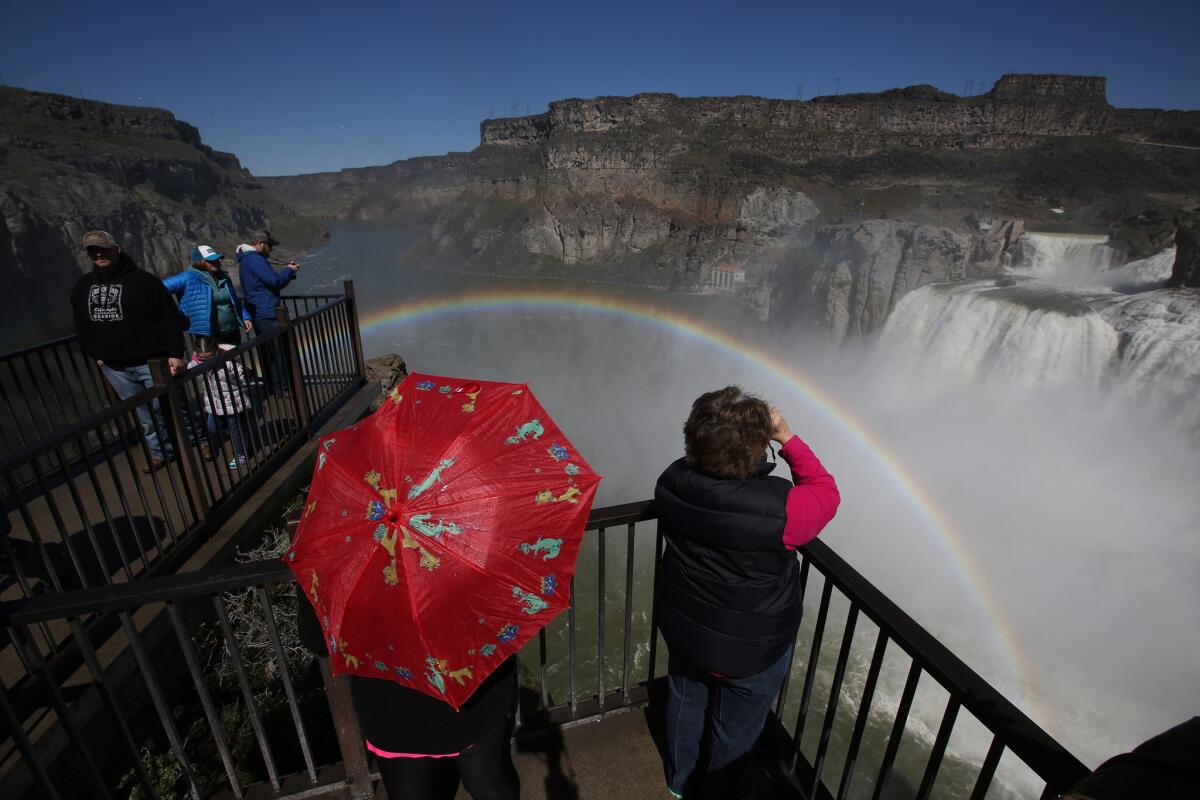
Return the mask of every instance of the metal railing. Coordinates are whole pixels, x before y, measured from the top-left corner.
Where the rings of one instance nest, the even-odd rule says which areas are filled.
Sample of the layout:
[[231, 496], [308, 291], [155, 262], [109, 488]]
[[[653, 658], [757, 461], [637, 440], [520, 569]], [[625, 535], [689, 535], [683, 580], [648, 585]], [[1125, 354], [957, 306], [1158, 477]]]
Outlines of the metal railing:
[[[282, 610], [294, 597], [291, 572], [279, 561], [268, 561], [33, 598], [0, 610], [29, 673], [18, 685], [0, 686], [0, 713], [12, 734], [9, 745], [21, 768], [0, 768], [0, 793], [22, 785], [35, 797], [103, 796], [123, 779], [156, 797], [148, 765], [172, 763], [189, 795], [312, 797], [348, 791], [355, 797], [372, 797], [372, 778], [343, 681], [331, 679], [326, 657], [304, 669], [288, 653], [296, 644], [281, 632]], [[781, 780], [802, 797], [880, 796], [897, 780], [917, 779], [896, 769], [897, 748], [920, 749], [921, 741], [905, 727], [920, 679], [933, 680], [949, 697], [914, 796], [927, 798], [937, 785], [940, 768], [949, 760], [975, 774], [971, 797], [984, 798], [1006, 751], [1024, 763], [1044, 784], [1044, 798], [1062, 791], [1088, 772], [1080, 762], [819, 541], [801, 549], [803, 586], [823, 580], [815, 625], [802, 629], [792, 653], [792, 686], [783, 686], [763, 746], [776, 757]], [[520, 652], [522, 682], [516, 722], [517, 735], [645, 705], [664, 669], [652, 615], [653, 581], [638, 578], [639, 569], [657, 574], [664, 540], [654, 524], [652, 503], [593, 510], [571, 590], [569, 609]], [[848, 694], [842, 683], [860, 616], [878, 627], [869, 669], [840, 771], [830, 770], [830, 735]], [[36, 625], [68, 625], [87, 670], [68, 686], [50, 668], [36, 638]], [[960, 712], [970, 712], [993, 737], [983, 761], [974, 764], [947, 752]], [[877, 689], [885, 652], [893, 646], [912, 660], [895, 714], [889, 712]], [[833, 674], [818, 670], [834, 590], [850, 604]], [[867, 718], [886, 715], [888, 736], [874, 743], [874, 787], [854, 783], [865, 764]], [[120, 629], [101, 649], [79, 621], [98, 612], [116, 615]], [[64, 740], [59, 752], [77, 769], [61, 771], [33, 730], [45, 732], [48, 718]], [[265, 707], [254, 673], [273, 675], [273, 710]], [[798, 695], [801, 707], [789, 733], [786, 699]], [[212, 674], [212, 653], [226, 653], [225, 677]], [[840, 776], [836, 787], [825, 784], [825, 773]], [[828, 692], [822, 715], [815, 695]]]
[[[9, 599], [133, 580], [183, 558], [190, 548], [180, 544], [204, 539], [201, 533], [218, 525], [242, 497], [308, 439], [312, 429], [337, 410], [364, 382], [364, 368], [352, 283], [346, 282], [346, 296], [289, 299], [279, 310], [278, 329], [171, 375], [164, 361], [150, 364], [151, 387], [125, 400], [108, 402], [76, 419], [64, 413], [53, 418], [58, 428], [0, 458], [0, 598]], [[14, 355], [11, 364], [33, 359], [44, 362], [72, 342], [62, 342]], [[21, 396], [27, 408], [36, 410], [49, 384], [34, 384]], [[101, 381], [91, 364], [87, 386]], [[290, 306], [306, 310], [294, 320], [286, 310]], [[81, 399], [80, 412], [85, 401], [101, 403], [99, 393]], [[157, 461], [156, 443], [165, 460]]]

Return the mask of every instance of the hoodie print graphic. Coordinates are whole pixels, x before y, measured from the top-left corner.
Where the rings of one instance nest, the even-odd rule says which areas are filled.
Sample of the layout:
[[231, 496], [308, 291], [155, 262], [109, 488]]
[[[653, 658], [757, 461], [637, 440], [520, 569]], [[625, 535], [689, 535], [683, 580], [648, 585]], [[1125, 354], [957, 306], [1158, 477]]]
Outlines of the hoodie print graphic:
[[89, 317], [92, 322], [109, 322], [120, 321], [124, 320], [122, 302], [123, 284], [114, 284], [100, 283], [90, 287], [88, 302]]

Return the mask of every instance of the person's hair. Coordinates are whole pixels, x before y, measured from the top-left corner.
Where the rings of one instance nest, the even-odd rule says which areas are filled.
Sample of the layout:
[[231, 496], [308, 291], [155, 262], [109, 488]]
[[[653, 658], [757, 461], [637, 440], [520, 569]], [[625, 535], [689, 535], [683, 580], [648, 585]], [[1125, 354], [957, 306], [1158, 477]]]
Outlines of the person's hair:
[[196, 338], [195, 343], [195, 349], [197, 353], [213, 353], [219, 351], [219, 344], [215, 337], [202, 335]]
[[752, 477], [764, 457], [764, 450], [769, 445], [772, 429], [770, 408], [765, 401], [745, 394], [738, 386], [728, 387], [702, 395], [694, 401], [690, 414], [684, 426], [685, 458], [701, 472], [715, 478], [737, 479]]

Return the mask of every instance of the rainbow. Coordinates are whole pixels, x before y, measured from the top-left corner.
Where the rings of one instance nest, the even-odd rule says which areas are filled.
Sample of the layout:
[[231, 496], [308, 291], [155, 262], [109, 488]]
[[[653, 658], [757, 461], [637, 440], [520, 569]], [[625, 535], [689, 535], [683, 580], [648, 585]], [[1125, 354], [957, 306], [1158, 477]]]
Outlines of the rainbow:
[[465, 312], [535, 309], [593, 313], [647, 325], [703, 344], [727, 356], [750, 364], [792, 387], [802, 399], [839, 428], [855, 446], [867, 456], [895, 486], [953, 562], [960, 580], [964, 582], [993, 626], [997, 641], [1020, 685], [1023, 696], [1032, 674], [1016, 644], [1017, 640], [999, 604], [993, 599], [987, 580], [945, 512], [940, 509], [933, 498], [906, 469], [902, 461], [857, 417], [795, 368], [770, 353], [687, 316], [628, 297], [582, 291], [574, 287], [569, 291], [558, 289], [484, 290], [423, 297], [361, 315], [361, 330], [364, 335], [374, 334], [395, 326]]

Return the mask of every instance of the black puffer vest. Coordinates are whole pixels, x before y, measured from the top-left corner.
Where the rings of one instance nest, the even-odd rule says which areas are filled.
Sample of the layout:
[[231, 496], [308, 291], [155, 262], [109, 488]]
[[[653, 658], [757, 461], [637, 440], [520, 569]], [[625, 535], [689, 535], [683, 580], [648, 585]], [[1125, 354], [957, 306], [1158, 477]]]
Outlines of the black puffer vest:
[[662, 473], [656, 486], [659, 526], [667, 541], [655, 595], [657, 621], [673, 656], [681, 657], [699, 669], [739, 678], [762, 672], [789, 649], [798, 629], [800, 604], [797, 560], [793, 552], [785, 549], [782, 540], [790, 481], [768, 475], [773, 465], [765, 463], [755, 477], [743, 480], [713, 479], [702, 474], [682, 458]]

